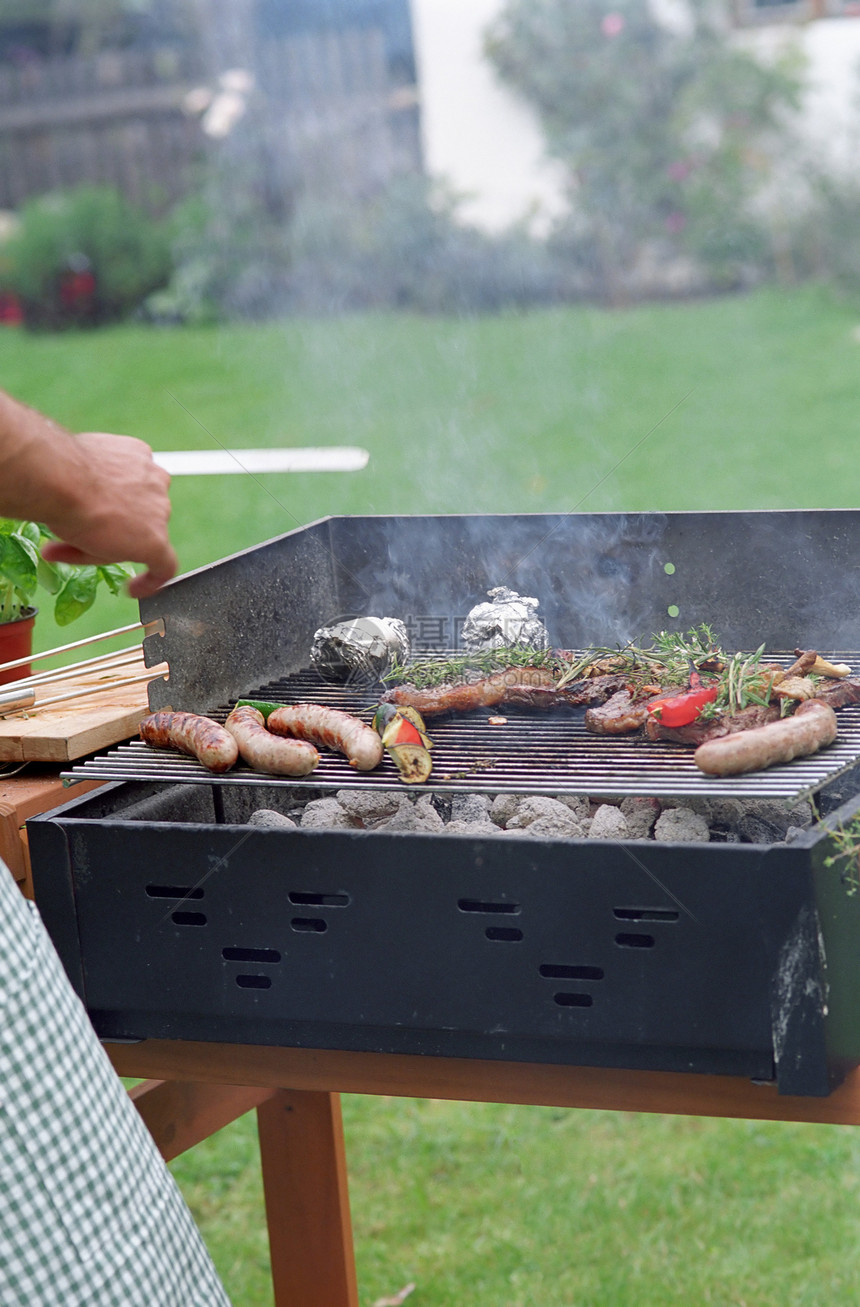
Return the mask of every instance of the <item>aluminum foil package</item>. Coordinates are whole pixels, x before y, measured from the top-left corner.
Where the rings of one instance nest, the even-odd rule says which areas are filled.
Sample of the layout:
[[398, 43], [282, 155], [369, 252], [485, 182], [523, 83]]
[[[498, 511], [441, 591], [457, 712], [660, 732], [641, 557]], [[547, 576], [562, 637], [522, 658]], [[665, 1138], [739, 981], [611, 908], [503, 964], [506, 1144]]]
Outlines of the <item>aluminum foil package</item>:
[[468, 613], [462, 631], [463, 643], [469, 651], [477, 651], [520, 646], [546, 650], [550, 644], [547, 629], [537, 615], [539, 599], [521, 596], [507, 587], [501, 586], [488, 591], [490, 602], [480, 603]]
[[395, 618], [367, 616], [353, 618], [317, 629], [309, 656], [312, 664], [324, 679], [342, 682], [351, 681], [374, 682], [382, 678], [396, 662], [404, 663], [409, 656], [410, 644], [407, 630], [403, 622]]

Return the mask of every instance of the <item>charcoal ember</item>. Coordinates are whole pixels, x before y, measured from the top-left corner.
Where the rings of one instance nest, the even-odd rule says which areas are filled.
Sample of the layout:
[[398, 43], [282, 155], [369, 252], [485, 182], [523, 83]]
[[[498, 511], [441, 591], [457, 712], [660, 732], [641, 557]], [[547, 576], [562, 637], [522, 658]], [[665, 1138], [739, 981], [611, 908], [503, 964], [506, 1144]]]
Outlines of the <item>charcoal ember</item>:
[[498, 836], [501, 830], [486, 816], [480, 820], [453, 819], [444, 826], [444, 833], [469, 838], [482, 838], [490, 835]]
[[624, 798], [619, 806], [620, 811], [625, 818], [631, 839], [644, 839], [650, 836], [661, 811], [661, 805], [657, 799], [649, 797], [637, 797], [632, 796]]
[[394, 791], [362, 790], [345, 790], [336, 791], [336, 798], [343, 811], [358, 824], [366, 826], [373, 826], [393, 816], [408, 798]]
[[403, 622], [396, 618], [367, 616], [354, 618], [320, 628], [315, 632], [310, 653], [311, 664], [324, 679], [337, 682], [376, 683], [397, 663], [405, 663], [409, 657], [410, 643], [407, 630]]
[[666, 808], [655, 823], [654, 836], [657, 841], [670, 842], [708, 842], [710, 838], [710, 830], [706, 818], [687, 807]]
[[559, 805], [563, 812], [546, 813], [523, 827], [508, 827], [505, 834], [514, 835], [520, 834], [526, 837], [550, 839], [573, 839], [584, 838], [589, 834], [588, 824], [579, 821], [569, 809], [565, 810], [563, 805]]
[[489, 814], [492, 821], [498, 826], [505, 828], [511, 818], [519, 808], [524, 796], [510, 793], [503, 792], [495, 796], [490, 805]]
[[630, 838], [630, 829], [626, 818], [619, 808], [610, 804], [603, 804], [598, 807], [593, 816], [589, 830], [589, 837], [596, 839], [625, 840]]
[[445, 824], [427, 797], [428, 801], [415, 803], [407, 802], [402, 805], [395, 814], [378, 828], [387, 831], [418, 832], [440, 832], [444, 830]]
[[255, 810], [248, 819], [248, 824], [260, 827], [297, 829], [297, 823], [289, 817], [275, 810], [263, 808]]
[[548, 796], [535, 795], [523, 798], [515, 812], [508, 818], [506, 830], [525, 829], [532, 836], [550, 838], [581, 838], [585, 833], [585, 826], [581, 819], [566, 805]]
[[549, 648], [549, 636], [546, 628], [537, 615], [539, 599], [521, 596], [504, 585], [487, 591], [490, 600], [472, 608], [465, 620], [462, 630], [463, 643], [469, 651], [480, 651], [519, 646], [543, 650]]
[[301, 824], [302, 828], [327, 829], [347, 828], [354, 829], [358, 823], [343, 809], [336, 798], [321, 798], [308, 802], [301, 817]]
[[811, 803], [801, 802], [788, 809], [780, 802], [762, 800], [749, 802], [737, 823], [737, 829], [742, 842], [769, 844], [783, 841], [790, 826], [807, 826], [811, 824], [814, 816]]
[[490, 821], [489, 812], [490, 801], [488, 796], [476, 793], [456, 794], [451, 797], [450, 820], [471, 823], [477, 822], [484, 823]]
[[515, 809], [507, 818], [506, 828], [511, 829], [528, 826], [542, 817], [556, 817], [559, 823], [577, 824], [577, 819], [570, 809], [558, 800], [544, 795], [532, 795], [521, 798]]

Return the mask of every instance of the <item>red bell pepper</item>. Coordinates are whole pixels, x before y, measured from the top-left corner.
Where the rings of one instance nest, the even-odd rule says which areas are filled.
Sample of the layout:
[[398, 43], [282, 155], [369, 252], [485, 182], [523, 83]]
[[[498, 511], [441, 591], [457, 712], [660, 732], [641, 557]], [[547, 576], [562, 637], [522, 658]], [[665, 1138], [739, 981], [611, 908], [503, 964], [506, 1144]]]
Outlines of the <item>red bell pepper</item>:
[[669, 727], [678, 727], [690, 724], [696, 720], [705, 705], [717, 699], [717, 686], [703, 687], [698, 683], [694, 688], [678, 695], [654, 699], [646, 705], [648, 713], [657, 716], [662, 725]]

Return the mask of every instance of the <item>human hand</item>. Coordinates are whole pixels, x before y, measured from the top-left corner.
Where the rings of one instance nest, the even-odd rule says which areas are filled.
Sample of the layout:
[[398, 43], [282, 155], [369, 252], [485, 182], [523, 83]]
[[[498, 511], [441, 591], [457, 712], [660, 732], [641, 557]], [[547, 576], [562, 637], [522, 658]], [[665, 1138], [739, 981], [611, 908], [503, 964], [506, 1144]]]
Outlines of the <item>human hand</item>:
[[146, 570], [128, 583], [128, 594], [139, 599], [151, 595], [176, 573], [178, 561], [167, 534], [171, 508], [168, 492], [171, 477], [154, 462], [149, 445], [133, 437], [89, 431], [73, 437], [75, 463], [62, 505], [45, 516], [46, 524], [59, 539], [45, 543], [42, 551], [46, 561], [76, 564], [103, 564], [128, 561], [145, 564]]

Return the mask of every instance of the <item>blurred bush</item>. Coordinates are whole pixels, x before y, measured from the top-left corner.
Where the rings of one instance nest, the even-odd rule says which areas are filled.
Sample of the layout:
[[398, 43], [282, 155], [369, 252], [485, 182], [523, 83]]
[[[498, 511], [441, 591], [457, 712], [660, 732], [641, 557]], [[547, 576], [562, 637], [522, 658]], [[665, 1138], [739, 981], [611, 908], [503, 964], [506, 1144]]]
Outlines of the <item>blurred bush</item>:
[[45, 195], [27, 202], [20, 210], [14, 230], [4, 244], [0, 280], [0, 290], [18, 297], [28, 328], [57, 329], [71, 325], [94, 326], [128, 317], [155, 288], [168, 282], [171, 270], [171, 253], [165, 225], [131, 204], [114, 188], [105, 186], [86, 186]]
[[458, 222], [456, 200], [420, 177], [401, 178], [374, 194], [347, 202], [343, 197], [296, 197], [289, 215], [276, 220], [238, 204], [209, 203], [199, 198], [180, 207], [173, 219], [175, 270], [168, 286], [147, 299], [146, 312], [159, 321], [204, 321], [217, 318], [254, 320], [295, 312], [326, 313], [392, 307], [428, 313], [484, 312], [568, 298], [566, 271], [548, 246], [519, 228], [492, 236]]

